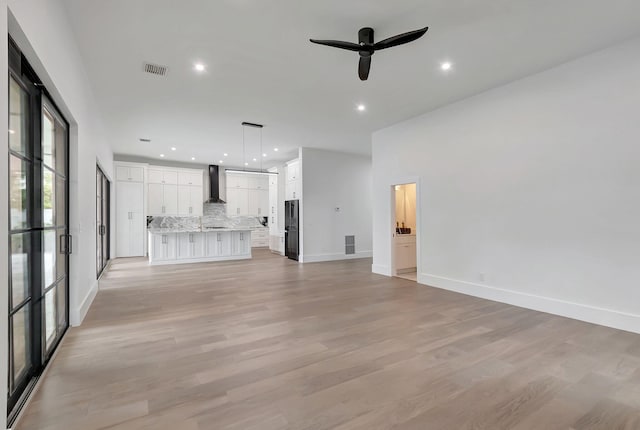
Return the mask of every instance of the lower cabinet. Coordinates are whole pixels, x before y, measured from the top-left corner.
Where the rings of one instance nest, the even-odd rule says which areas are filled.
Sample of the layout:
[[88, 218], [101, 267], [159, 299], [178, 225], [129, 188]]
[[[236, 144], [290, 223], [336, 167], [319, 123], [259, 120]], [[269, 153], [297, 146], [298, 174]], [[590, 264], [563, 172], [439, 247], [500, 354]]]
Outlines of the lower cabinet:
[[251, 258], [251, 231], [210, 231], [208, 232], [176, 233], [149, 233], [149, 264], [168, 264], [227, 260]]
[[168, 261], [175, 260], [177, 256], [176, 253], [176, 245], [177, 239], [175, 233], [169, 233], [165, 234], [153, 234], [150, 242], [150, 246], [152, 253], [150, 256], [154, 261]]
[[395, 266], [396, 270], [414, 269], [417, 267], [416, 244], [416, 235], [397, 235], [395, 242]]
[[206, 232], [206, 249], [207, 257], [220, 257], [231, 256], [231, 232]]
[[206, 256], [205, 249], [205, 238], [203, 233], [178, 233], [177, 236], [177, 258], [179, 259], [202, 258]]
[[251, 252], [251, 236], [250, 232], [244, 231], [237, 232], [232, 232], [232, 255], [236, 256], [250, 254]]

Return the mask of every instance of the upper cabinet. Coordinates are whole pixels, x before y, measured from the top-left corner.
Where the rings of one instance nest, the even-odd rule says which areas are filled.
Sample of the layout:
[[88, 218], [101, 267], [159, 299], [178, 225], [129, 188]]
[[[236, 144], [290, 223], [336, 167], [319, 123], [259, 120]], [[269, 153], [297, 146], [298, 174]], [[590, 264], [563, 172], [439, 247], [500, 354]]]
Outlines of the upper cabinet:
[[178, 180], [178, 185], [183, 185], [196, 186], [203, 187], [203, 172], [197, 172], [179, 171], [177, 176]]
[[167, 184], [178, 185], [178, 171], [158, 167], [150, 166], [148, 170], [148, 183], [163, 184]]
[[302, 195], [302, 179], [301, 164], [299, 159], [295, 159], [288, 162], [286, 166], [286, 175], [287, 181], [285, 185], [285, 200], [296, 200], [301, 199]]
[[202, 216], [203, 194], [203, 183], [204, 171], [194, 169], [181, 169], [157, 166], [150, 166], [147, 170], [147, 200], [148, 216]]
[[123, 166], [116, 166], [116, 180], [118, 181], [139, 182], [143, 182], [144, 178], [144, 168], [142, 167], [122, 165]]
[[237, 172], [232, 173], [230, 172], [226, 174], [227, 206], [227, 214], [230, 216], [268, 216], [269, 208], [269, 175]]
[[300, 162], [299, 159], [296, 159], [291, 161], [287, 163], [287, 171], [286, 175], [287, 179], [288, 182], [300, 180], [301, 176]]

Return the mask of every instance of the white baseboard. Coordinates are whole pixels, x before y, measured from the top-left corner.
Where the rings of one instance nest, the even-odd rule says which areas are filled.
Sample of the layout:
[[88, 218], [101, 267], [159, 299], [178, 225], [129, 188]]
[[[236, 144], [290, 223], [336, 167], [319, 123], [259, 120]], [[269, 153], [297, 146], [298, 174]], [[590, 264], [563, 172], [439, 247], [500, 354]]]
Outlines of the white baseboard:
[[98, 280], [92, 286], [83, 300], [80, 305], [79, 308], [70, 313], [70, 325], [75, 327], [80, 325], [84, 319], [98, 291]]
[[389, 266], [383, 265], [372, 264], [372, 273], [378, 274], [386, 276], [392, 276], [391, 269]]
[[582, 304], [541, 296], [535, 295], [464, 281], [423, 273], [418, 275], [418, 283], [430, 286], [512, 305], [605, 326], [636, 333], [640, 333], [640, 315], [633, 314]]
[[368, 258], [372, 258], [372, 251], [362, 251], [355, 254], [350, 254], [348, 255], [343, 253], [329, 254], [304, 255], [303, 261], [300, 261], [306, 263], [320, 262], [355, 259]]

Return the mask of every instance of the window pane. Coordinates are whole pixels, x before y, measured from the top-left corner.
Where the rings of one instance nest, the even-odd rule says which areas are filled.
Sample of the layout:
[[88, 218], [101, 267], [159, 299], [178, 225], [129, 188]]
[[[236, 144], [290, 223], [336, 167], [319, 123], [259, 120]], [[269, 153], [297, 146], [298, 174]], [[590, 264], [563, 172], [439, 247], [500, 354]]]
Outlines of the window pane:
[[55, 276], [56, 268], [56, 230], [47, 230], [43, 232], [44, 244], [43, 260], [44, 265], [43, 270], [43, 290], [47, 288], [54, 283], [56, 275]]
[[28, 344], [29, 331], [29, 306], [25, 306], [12, 316], [12, 327], [13, 341], [12, 345], [13, 369], [12, 375], [14, 383], [13, 386], [19, 381], [23, 373], [30, 367]]
[[11, 229], [22, 229], [28, 227], [27, 219], [27, 212], [28, 202], [27, 198], [28, 168], [28, 163], [12, 155], [10, 157], [10, 202], [11, 224]]
[[53, 172], [46, 168], [43, 168], [43, 218], [44, 226], [51, 226], [55, 225], [55, 193], [54, 189], [55, 179]]
[[66, 279], [59, 282], [57, 288], [57, 310], [58, 332], [62, 332], [66, 328], [67, 324], [66, 317]]
[[46, 348], [48, 352], [56, 337], [57, 331], [57, 313], [56, 292], [56, 288], [53, 288], [45, 294], [44, 307], [44, 321], [45, 325], [44, 329]]
[[42, 159], [44, 163], [51, 168], [55, 168], [54, 161], [54, 153], [55, 131], [55, 123], [53, 118], [49, 112], [45, 109], [43, 109], [42, 143]]
[[55, 202], [55, 222], [57, 226], [63, 226], [67, 224], [66, 201], [66, 180], [60, 177], [56, 177]]
[[28, 295], [29, 277], [29, 233], [24, 233], [20, 234], [13, 234], [11, 237], [11, 296], [12, 300], [11, 309], [23, 302]]
[[66, 128], [59, 122], [57, 122], [55, 132], [55, 168], [57, 172], [61, 174], [65, 174], [66, 165], [67, 143], [67, 132]]
[[24, 155], [28, 155], [26, 149], [26, 144], [28, 136], [27, 131], [28, 97], [26, 93], [14, 79], [10, 79], [9, 98], [9, 139], [10, 149]]

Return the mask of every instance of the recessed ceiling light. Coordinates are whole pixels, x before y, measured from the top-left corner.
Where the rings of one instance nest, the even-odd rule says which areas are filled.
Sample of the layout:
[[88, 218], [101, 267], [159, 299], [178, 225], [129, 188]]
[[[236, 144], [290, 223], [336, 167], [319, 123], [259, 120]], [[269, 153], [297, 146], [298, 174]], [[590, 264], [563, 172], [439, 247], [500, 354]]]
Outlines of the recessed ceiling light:
[[9, 134], [15, 134], [15, 131], [11, 129], [8, 130]]
[[175, 147], [171, 147], [172, 152], [173, 151], [176, 151], [177, 148]]
[[262, 154], [263, 157], [267, 157], [267, 154], [265, 153]]
[[245, 162], [244, 165], [247, 166], [250, 164], [247, 162]]
[[197, 63], [194, 65], [194, 69], [199, 72], [203, 72], [205, 69], [205, 65], [201, 63]]
[[364, 104], [360, 104], [357, 106], [357, 110], [361, 112], [365, 111], [366, 110], [366, 106]]
[[278, 148], [276, 148], [272, 149], [276, 152], [278, 152]]
[[253, 158], [253, 161], [255, 162], [258, 160], [255, 158]]
[[195, 161], [195, 157], [191, 157], [192, 162], [194, 159]]
[[165, 155], [164, 154], [160, 154], [160, 157], [165, 157]]
[[224, 153], [223, 156], [226, 157], [229, 155], [226, 153]]
[[219, 163], [222, 164], [225, 162], [223, 160], [219, 160]]
[[441, 63], [441, 70], [446, 71], [447, 71], [451, 70], [452, 66], [452, 63], [447, 61], [448, 62], [445, 62]]

